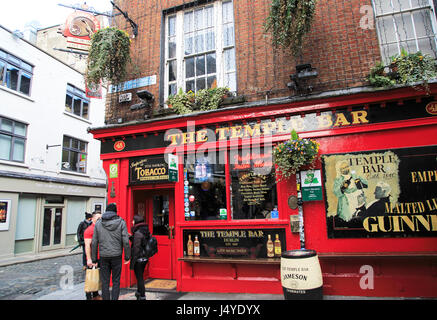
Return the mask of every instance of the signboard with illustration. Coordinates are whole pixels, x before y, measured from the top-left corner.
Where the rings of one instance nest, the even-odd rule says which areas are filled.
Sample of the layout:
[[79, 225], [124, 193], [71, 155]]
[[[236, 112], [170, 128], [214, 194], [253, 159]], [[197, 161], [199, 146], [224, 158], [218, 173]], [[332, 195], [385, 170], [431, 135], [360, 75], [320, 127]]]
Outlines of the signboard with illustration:
[[392, 237], [420, 237], [437, 236], [437, 146], [370, 151], [342, 154], [323, 155], [322, 159], [323, 163], [324, 187], [327, 216], [328, 238]]
[[161, 157], [147, 157], [131, 158], [129, 161], [129, 180], [130, 184], [143, 184], [147, 183], [168, 182], [169, 180], [168, 165], [163, 156]]

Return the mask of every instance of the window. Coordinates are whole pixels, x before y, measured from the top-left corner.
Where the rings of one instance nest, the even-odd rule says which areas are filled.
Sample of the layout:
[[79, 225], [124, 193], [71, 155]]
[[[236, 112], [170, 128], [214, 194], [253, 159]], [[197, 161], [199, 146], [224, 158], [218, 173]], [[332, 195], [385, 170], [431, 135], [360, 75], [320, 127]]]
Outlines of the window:
[[231, 91], [236, 91], [236, 75], [233, 6], [232, 1], [217, 1], [212, 4], [188, 9], [166, 17], [166, 52], [165, 97], [176, 94], [180, 88], [186, 92], [191, 91], [195, 92], [202, 89], [218, 86], [229, 87]]
[[233, 219], [264, 219], [277, 218], [277, 201], [276, 182], [274, 174], [271, 151], [266, 151], [245, 149], [243, 150], [235, 150], [230, 152], [230, 169], [232, 193], [232, 213]]
[[64, 136], [63, 140], [62, 163], [62, 169], [65, 170], [77, 172], [82, 173], [86, 173], [87, 148], [87, 143], [77, 139], [66, 136]]
[[85, 92], [71, 85], [67, 85], [67, 89], [65, 105], [65, 109], [67, 112], [72, 113], [80, 117], [87, 119], [89, 118], [89, 100], [86, 96]]
[[221, 218], [220, 213], [227, 209], [226, 198], [226, 186], [225, 167], [224, 160], [220, 158], [220, 154], [217, 152], [204, 157], [193, 157], [188, 156], [185, 160], [185, 166], [187, 173], [186, 181], [188, 182], [188, 186], [186, 204], [186, 210], [189, 210], [190, 220], [217, 220]]
[[0, 84], [7, 87], [12, 90], [17, 91], [26, 95], [30, 95], [30, 91], [33, 67], [16, 57], [7, 53], [4, 51], [0, 50]]
[[20, 162], [24, 162], [25, 148], [27, 129], [27, 124], [22, 123], [5, 118], [0, 117], [0, 159], [4, 160]]
[[428, 54], [435, 58], [437, 57], [436, 46], [436, 25], [433, 1], [429, 0], [373, 0], [373, 3], [376, 16], [376, 23], [383, 61], [388, 64], [390, 57], [401, 53], [402, 48], [411, 54], [420, 51], [424, 54]]

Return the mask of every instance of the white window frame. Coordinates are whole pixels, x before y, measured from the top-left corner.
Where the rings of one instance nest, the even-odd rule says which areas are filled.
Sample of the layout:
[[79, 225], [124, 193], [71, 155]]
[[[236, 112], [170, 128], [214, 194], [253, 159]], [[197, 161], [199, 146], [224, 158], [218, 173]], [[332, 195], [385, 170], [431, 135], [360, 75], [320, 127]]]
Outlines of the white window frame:
[[[400, 7], [399, 11], [394, 9], [394, 4], [399, 5], [399, 0], [378, 0], [378, 1], [372, 0], [376, 24], [378, 38], [381, 56], [384, 62], [388, 63], [390, 58], [389, 54], [384, 48], [384, 46], [397, 44], [397, 53], [400, 54], [402, 49], [401, 42], [410, 42], [414, 41], [415, 45], [415, 51], [410, 51], [410, 53], [414, 53], [418, 51], [421, 51], [419, 45], [419, 40], [423, 39], [427, 39], [434, 42], [434, 48], [437, 48], [437, 25], [434, 4], [432, 0], [427, 0], [427, 5], [417, 6], [413, 6], [413, 0], [408, 0], [409, 4], [409, 9], [403, 9]], [[431, 34], [427, 36], [418, 37], [416, 29], [416, 23], [413, 17], [413, 12], [418, 12], [423, 10], [429, 10], [429, 12], [431, 23]], [[378, 20], [384, 18], [391, 17], [392, 17], [393, 28], [396, 40], [386, 42], [383, 38], [383, 33], [386, 32], [378, 29]], [[400, 35], [395, 18], [400, 16], [405, 15], [402, 19], [411, 19], [413, 37], [403, 40], [400, 39]], [[380, 6], [379, 1], [385, 1], [391, 6], [392, 10], [385, 12], [377, 12], [383, 8]], [[434, 58], [437, 58], [437, 52], [434, 52]]]
[[[195, 53], [185, 56], [184, 53], [184, 13], [204, 7], [213, 6], [214, 13], [212, 18], [214, 19], [216, 66], [216, 71], [217, 87], [221, 87], [225, 86], [225, 76], [224, 53], [226, 49], [234, 49], [234, 62], [235, 60], [235, 28], [234, 31], [234, 41], [233, 45], [225, 47], [223, 45], [223, 19], [222, 4], [228, 2], [234, 3], [230, 0], [222, 1], [215, 1], [215, 2], [197, 6], [194, 6], [184, 10], [180, 10], [174, 13], [165, 16], [165, 33], [164, 37], [165, 45], [165, 53], [164, 92], [164, 101], [166, 101], [169, 95], [169, 59], [169, 45], [169, 19], [176, 16], [176, 24], [175, 28], [176, 32], [176, 58], [177, 64], [176, 87], [176, 94], [181, 87], [184, 92], [186, 91], [185, 76], [185, 58], [205, 54], [212, 51], [205, 51], [201, 53]], [[235, 88], [231, 88], [231, 92], [237, 90], [236, 70], [228, 70], [227, 73], [235, 72]], [[235, 26], [235, 19], [233, 16], [233, 22]]]

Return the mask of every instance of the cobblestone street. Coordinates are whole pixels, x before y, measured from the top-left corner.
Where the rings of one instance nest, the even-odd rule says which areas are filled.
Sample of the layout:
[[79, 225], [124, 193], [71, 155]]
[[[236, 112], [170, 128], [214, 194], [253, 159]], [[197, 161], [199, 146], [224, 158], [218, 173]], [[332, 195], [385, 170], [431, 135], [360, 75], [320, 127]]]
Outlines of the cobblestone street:
[[23, 263], [0, 267], [0, 300], [33, 300], [39, 297], [60, 289], [61, 283], [65, 283], [62, 278], [67, 276], [67, 270], [72, 273], [74, 286], [84, 281], [84, 273], [82, 269], [82, 254], [75, 254], [67, 256], [41, 260], [27, 263]]

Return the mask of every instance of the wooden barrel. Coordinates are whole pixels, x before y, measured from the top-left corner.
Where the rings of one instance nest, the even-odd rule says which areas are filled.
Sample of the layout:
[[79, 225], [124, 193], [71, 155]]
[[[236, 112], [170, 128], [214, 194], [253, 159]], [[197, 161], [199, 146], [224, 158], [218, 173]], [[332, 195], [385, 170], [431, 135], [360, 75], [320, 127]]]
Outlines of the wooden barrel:
[[303, 249], [304, 250], [294, 250], [283, 252], [281, 256], [281, 281], [285, 299], [288, 300], [316, 300], [323, 299], [323, 280], [319, 260], [316, 251]]

